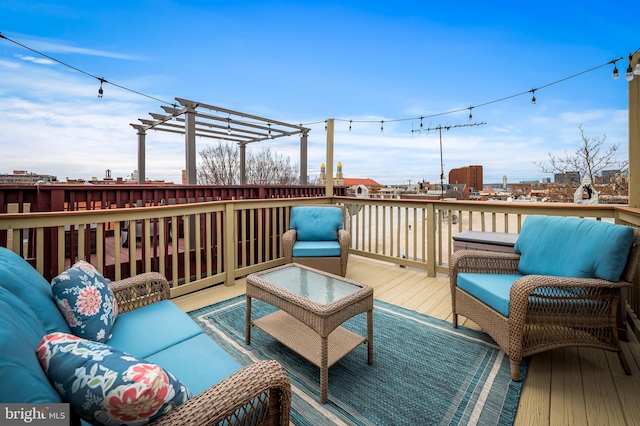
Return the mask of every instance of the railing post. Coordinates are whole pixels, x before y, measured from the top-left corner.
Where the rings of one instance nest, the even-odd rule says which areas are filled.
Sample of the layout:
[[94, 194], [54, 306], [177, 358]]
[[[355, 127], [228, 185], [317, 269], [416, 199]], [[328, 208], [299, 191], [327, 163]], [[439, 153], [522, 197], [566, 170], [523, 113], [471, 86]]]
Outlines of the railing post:
[[[640, 76], [636, 76], [633, 80], [628, 83], [628, 135], [629, 139], [628, 146], [629, 170], [628, 174], [629, 180], [628, 187], [629, 207], [640, 207], [640, 132], [638, 115], [640, 115]], [[634, 66], [640, 58], [640, 53], [635, 53], [632, 57], [630, 65]]]
[[333, 166], [334, 144], [334, 119], [327, 119], [326, 128], [326, 174], [325, 197], [334, 197], [333, 184], [334, 184], [333, 177]]
[[431, 277], [436, 277], [436, 243], [437, 223], [438, 219], [436, 215], [435, 203], [427, 203], [427, 210], [426, 225], [427, 231], [427, 274]]
[[236, 265], [237, 243], [236, 221], [235, 216], [234, 204], [230, 202], [227, 202], [225, 207], [224, 226], [224, 245], [225, 249], [224, 254], [224, 260], [226, 276], [225, 285], [227, 286], [231, 286], [235, 284], [235, 269]]

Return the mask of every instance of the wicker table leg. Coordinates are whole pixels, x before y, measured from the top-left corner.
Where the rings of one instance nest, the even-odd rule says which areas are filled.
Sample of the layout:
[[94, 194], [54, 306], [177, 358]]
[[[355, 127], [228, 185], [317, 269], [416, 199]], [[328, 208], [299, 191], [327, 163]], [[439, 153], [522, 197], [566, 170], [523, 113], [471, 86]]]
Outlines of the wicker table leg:
[[328, 366], [327, 368], [328, 360], [328, 336], [321, 336], [321, 356], [320, 379], [320, 401], [323, 405], [328, 401]]
[[250, 345], [251, 335], [250, 337], [251, 331], [251, 301], [252, 301], [251, 297], [247, 296], [246, 297], [246, 313], [245, 334], [245, 340], [247, 345]]

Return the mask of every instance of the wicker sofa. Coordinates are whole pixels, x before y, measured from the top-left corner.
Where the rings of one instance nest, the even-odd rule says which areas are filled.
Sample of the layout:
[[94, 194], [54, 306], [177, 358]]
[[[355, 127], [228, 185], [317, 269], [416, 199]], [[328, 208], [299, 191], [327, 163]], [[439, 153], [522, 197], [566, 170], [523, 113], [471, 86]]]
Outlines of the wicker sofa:
[[520, 365], [523, 358], [544, 351], [567, 346], [587, 346], [616, 352], [625, 372], [630, 375], [630, 369], [621, 348], [616, 324], [617, 308], [622, 288], [629, 287], [635, 276], [640, 256], [640, 230], [595, 220], [534, 215], [526, 218], [512, 253], [463, 250], [455, 252], [450, 259], [450, 280], [454, 327], [458, 327], [458, 316], [463, 315], [476, 323], [497, 342], [510, 359], [512, 380], [521, 380]]
[[296, 262], [320, 270], [342, 276], [346, 275], [348, 260], [349, 248], [351, 241], [350, 235], [344, 228], [344, 222], [346, 215], [345, 206], [329, 205], [292, 206], [290, 213], [290, 229], [283, 234], [283, 248], [286, 263]]
[[[131, 278], [109, 284], [117, 302], [119, 314], [115, 318], [110, 338], [99, 344], [134, 358], [159, 366], [177, 377], [194, 396], [167, 412], [163, 411], [152, 425], [199, 425], [225, 423], [289, 425], [290, 383], [287, 373], [277, 361], [261, 361], [243, 368], [205, 333], [190, 317], [169, 300], [169, 287], [165, 278], [157, 273], [146, 273]], [[73, 333], [73, 324], [68, 324], [58, 308], [50, 284], [21, 257], [9, 250], [0, 247], [0, 388], [0, 401], [4, 403], [56, 403], [69, 401], [58, 392], [60, 384], [49, 375], [54, 372], [51, 364], [48, 371], [42, 366], [41, 349], [46, 336], [63, 336], [78, 339]], [[72, 408], [72, 417], [76, 425], [81, 421]], [[107, 370], [97, 367], [98, 375]], [[98, 343], [82, 339], [90, 345]]]

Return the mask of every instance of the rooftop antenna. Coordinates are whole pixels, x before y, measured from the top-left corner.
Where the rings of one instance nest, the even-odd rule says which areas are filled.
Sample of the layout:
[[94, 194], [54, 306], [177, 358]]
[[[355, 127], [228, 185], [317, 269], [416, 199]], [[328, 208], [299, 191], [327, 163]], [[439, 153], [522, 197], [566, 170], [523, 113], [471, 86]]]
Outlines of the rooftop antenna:
[[442, 137], [442, 130], [448, 131], [455, 128], [470, 127], [474, 127], [484, 125], [487, 123], [485, 122], [477, 122], [475, 123], [462, 124], [448, 125], [439, 125], [435, 127], [430, 127], [426, 129], [427, 132], [436, 130], [439, 132], [440, 154], [441, 176], [440, 174], [441, 194], [440, 199], [442, 200], [444, 197], [444, 169], [443, 160]]

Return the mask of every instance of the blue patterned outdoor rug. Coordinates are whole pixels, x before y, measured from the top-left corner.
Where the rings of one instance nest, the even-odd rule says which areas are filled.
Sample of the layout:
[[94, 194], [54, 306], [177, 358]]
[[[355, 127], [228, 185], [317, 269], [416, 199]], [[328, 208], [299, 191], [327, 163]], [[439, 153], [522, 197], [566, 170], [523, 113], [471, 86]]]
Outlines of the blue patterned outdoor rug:
[[[486, 334], [464, 328], [454, 329], [450, 323], [436, 319], [377, 300], [374, 304], [374, 364], [368, 365], [366, 345], [361, 345], [329, 369], [329, 403], [319, 404], [319, 369], [257, 328], [252, 329], [252, 345], [245, 345], [245, 295], [194, 311], [189, 313], [210, 336], [220, 344], [243, 365], [265, 359], [277, 359], [286, 369], [292, 381], [292, 405], [291, 420], [296, 426], [338, 424], [355, 425], [509, 425], [513, 423], [520, 396], [522, 383], [510, 381], [509, 359]], [[344, 327], [366, 337], [366, 314], [361, 314], [345, 322]], [[254, 298], [252, 306], [253, 320], [276, 310], [271, 306]]]

